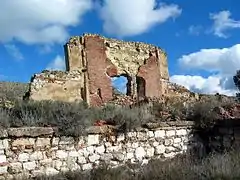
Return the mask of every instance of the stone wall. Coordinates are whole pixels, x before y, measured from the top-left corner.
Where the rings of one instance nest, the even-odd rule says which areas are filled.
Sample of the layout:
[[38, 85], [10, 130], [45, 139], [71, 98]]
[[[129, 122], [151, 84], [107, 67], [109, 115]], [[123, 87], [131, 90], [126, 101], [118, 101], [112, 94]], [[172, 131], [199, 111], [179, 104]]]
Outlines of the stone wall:
[[231, 150], [232, 148], [237, 149], [240, 147], [240, 124], [239, 119], [224, 119], [226, 120], [221, 120], [217, 122], [216, 122], [214, 126], [208, 129], [203, 130], [200, 132], [198, 132], [198, 134], [201, 138], [203, 141], [207, 151], [210, 152], [214, 151], [219, 152], [223, 152], [227, 150]]
[[55, 71], [43, 71], [42, 73], [36, 74], [33, 76], [30, 84], [30, 88], [27, 95], [28, 98], [36, 100], [57, 100], [67, 102], [71, 102], [80, 101], [84, 100], [85, 96], [84, 87], [84, 81], [83, 76], [81, 71], [76, 70], [74, 71], [69, 72]]
[[121, 165], [127, 162], [144, 164], [153, 158], [171, 158], [180, 153], [185, 153], [189, 148], [196, 147], [197, 143], [192, 130], [192, 122], [168, 122], [170, 123], [150, 124], [144, 128], [140, 128], [134, 131], [125, 133], [120, 133], [115, 136], [107, 136], [104, 130], [110, 128], [110, 126], [94, 126], [87, 129], [87, 135], [80, 137], [72, 137], [58, 136], [57, 129], [49, 128], [31, 127], [25, 128], [12, 128], [1, 131], [0, 150], [0, 174], [1, 179], [10, 179], [13, 177], [18, 177], [25, 176], [30, 177], [37, 176], [42, 174], [51, 175], [72, 170], [86, 170], [94, 168], [104, 163], [114, 167]]
[[[163, 50], [156, 46], [139, 42], [127, 42], [103, 37], [99, 35], [85, 34], [82, 36], [72, 37], [66, 45], [64, 46], [67, 72], [64, 73], [67, 79], [61, 78], [61, 83], [65, 85], [68, 83], [68, 91], [64, 90], [58, 81], [49, 81], [49, 76], [55, 77], [52, 72], [37, 74], [32, 78], [31, 86], [29, 95], [31, 99], [37, 100], [48, 99], [70, 101], [84, 99], [89, 104], [96, 105], [100, 105], [113, 99], [113, 89], [111, 81], [111, 77], [123, 76], [127, 77], [128, 81], [127, 86], [127, 95], [133, 98], [158, 97], [168, 93], [167, 83], [169, 80], [168, 67], [166, 54]], [[76, 77], [71, 79], [71, 72], [79, 72]], [[80, 88], [83, 97], [77, 97], [76, 89], [78, 93]], [[64, 94], [68, 94], [67, 96], [63, 98]], [[46, 82], [46, 77], [48, 77]]]

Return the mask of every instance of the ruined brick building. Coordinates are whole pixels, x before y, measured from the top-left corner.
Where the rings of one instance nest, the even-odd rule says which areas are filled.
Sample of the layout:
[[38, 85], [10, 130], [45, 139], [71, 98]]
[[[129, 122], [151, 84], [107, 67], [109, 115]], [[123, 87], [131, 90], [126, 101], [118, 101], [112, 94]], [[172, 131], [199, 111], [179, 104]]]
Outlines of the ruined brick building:
[[168, 93], [168, 85], [169, 77], [166, 53], [159, 48], [155, 46], [139, 42], [127, 42], [103, 37], [99, 35], [85, 34], [82, 36], [72, 37], [64, 47], [65, 51], [66, 67], [66, 71], [44, 71], [39, 74], [35, 74], [32, 78], [30, 85], [29, 95], [30, 99], [37, 100], [49, 100], [49, 99], [69, 102], [78, 101], [85, 101], [89, 104], [94, 105], [100, 105], [113, 99], [113, 89], [111, 79], [113, 77], [124, 76], [128, 79], [127, 88], [127, 96], [138, 99], [146, 97], [156, 98]]

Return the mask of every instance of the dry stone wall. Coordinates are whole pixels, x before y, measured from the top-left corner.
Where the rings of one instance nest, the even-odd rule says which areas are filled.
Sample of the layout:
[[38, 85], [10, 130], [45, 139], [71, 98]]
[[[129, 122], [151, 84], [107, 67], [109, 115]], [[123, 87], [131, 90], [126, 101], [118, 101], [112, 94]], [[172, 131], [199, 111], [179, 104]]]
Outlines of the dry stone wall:
[[44, 174], [47, 175], [53, 175], [62, 172], [78, 170], [88, 170], [97, 167], [103, 163], [107, 164], [111, 167], [116, 167], [124, 164], [128, 162], [133, 163], [139, 163], [143, 164], [148, 162], [151, 158], [171, 158], [178, 154], [183, 153], [192, 148], [198, 146], [192, 130], [192, 123], [186, 122], [177, 123], [171, 122], [167, 123], [162, 123], [154, 126], [150, 125], [146, 128], [141, 128], [131, 132], [124, 133], [120, 133], [115, 136], [111, 136], [110, 139], [105, 136], [102, 130], [103, 127], [91, 127], [87, 129], [87, 136], [75, 137], [57, 136], [57, 130], [49, 127], [45, 128], [36, 127], [20, 128], [11, 128], [1, 132], [0, 149], [0, 175], [1, 179], [10, 179], [14, 177], [32, 177]]

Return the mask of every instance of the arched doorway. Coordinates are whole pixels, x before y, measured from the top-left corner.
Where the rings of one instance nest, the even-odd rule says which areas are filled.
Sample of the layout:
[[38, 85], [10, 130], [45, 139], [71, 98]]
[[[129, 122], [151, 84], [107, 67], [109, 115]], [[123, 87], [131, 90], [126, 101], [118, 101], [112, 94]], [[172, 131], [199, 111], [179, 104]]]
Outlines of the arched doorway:
[[122, 74], [118, 76], [115, 76], [111, 77], [112, 84], [113, 90], [113, 95], [115, 92], [115, 95], [125, 95], [130, 96], [131, 94], [131, 77], [126, 74]]

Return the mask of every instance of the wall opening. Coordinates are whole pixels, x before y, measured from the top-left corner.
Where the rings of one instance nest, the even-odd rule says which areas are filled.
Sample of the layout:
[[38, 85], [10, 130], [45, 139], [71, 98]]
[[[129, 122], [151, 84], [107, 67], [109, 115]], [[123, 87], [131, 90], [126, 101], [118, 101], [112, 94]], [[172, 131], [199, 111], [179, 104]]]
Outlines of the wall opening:
[[131, 94], [131, 79], [128, 75], [124, 74], [123, 75], [111, 77], [112, 84], [113, 90], [113, 95], [125, 95], [130, 96]]
[[144, 78], [138, 76], [136, 77], [137, 89], [137, 96], [139, 100], [141, 100], [145, 98], [146, 94], [146, 82]]

